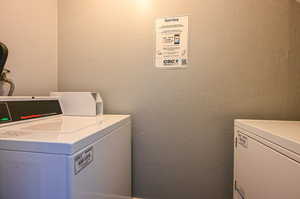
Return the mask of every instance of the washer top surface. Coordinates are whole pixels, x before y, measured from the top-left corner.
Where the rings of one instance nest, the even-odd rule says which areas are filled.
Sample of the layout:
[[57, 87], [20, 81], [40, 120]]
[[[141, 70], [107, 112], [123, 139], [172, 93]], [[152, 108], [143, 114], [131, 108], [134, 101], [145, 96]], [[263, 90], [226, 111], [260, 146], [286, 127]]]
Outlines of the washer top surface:
[[235, 126], [239, 127], [249, 132], [280, 146], [298, 154], [300, 154], [300, 121], [286, 121], [264, 120], [235, 120]]
[[0, 149], [4, 150], [23, 151], [44, 153], [65, 154], [70, 155], [110, 133], [113, 130], [117, 128], [121, 125], [129, 121], [130, 115], [104, 115], [101, 124], [98, 117], [86, 117], [64, 116], [60, 115], [50, 117], [50, 118], [31, 121], [5, 126], [0, 128]]

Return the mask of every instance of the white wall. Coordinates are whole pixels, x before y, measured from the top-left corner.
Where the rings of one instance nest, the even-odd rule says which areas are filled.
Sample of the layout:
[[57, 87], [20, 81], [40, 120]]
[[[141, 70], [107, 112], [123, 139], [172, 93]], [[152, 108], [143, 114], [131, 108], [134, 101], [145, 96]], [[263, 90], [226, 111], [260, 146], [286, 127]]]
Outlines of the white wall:
[[57, 89], [57, 0], [0, 0], [0, 8], [1, 12], [0, 21], [0, 41], [6, 44], [9, 49], [9, 55], [7, 64], [7, 68], [12, 71], [11, 77], [16, 84], [15, 95], [47, 95], [49, 92]]

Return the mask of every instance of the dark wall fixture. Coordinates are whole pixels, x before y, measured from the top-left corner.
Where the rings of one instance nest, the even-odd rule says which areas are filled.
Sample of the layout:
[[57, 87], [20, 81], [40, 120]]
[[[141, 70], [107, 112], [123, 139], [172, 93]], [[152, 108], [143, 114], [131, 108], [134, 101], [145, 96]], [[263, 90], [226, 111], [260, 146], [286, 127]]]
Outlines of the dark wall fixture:
[[11, 72], [10, 71], [6, 69], [4, 69], [7, 59], [8, 55], [8, 49], [6, 45], [0, 42], [0, 81], [8, 83], [10, 86], [10, 87], [9, 91], [8, 96], [12, 96], [14, 91], [15, 85], [12, 80], [11, 80], [7, 78], [7, 74]]

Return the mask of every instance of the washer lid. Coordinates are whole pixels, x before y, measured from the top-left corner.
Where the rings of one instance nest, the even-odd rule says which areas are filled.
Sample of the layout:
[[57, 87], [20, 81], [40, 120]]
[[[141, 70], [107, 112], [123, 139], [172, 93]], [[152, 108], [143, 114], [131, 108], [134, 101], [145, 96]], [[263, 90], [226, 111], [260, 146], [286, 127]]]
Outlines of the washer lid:
[[235, 126], [239, 127], [245, 130], [250, 133], [254, 134], [268, 141], [278, 145], [290, 151], [291, 151], [300, 155], [300, 121], [285, 121], [263, 120], [235, 120]]
[[110, 133], [112, 130], [129, 121], [129, 115], [104, 115], [102, 123], [100, 123], [98, 117], [85, 117], [63, 116], [62, 115], [37, 121], [32, 121], [20, 124], [17, 124], [0, 128], [0, 149], [7, 150], [22, 151], [26, 151], [44, 153], [67, 154], [72, 154]]

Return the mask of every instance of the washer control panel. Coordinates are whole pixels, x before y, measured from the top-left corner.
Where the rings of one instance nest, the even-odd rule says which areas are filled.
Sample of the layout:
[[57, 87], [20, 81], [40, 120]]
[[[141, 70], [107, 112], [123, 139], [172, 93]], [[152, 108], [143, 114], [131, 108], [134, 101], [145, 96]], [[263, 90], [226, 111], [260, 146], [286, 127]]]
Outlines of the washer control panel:
[[6, 101], [0, 101], [0, 124], [13, 122], [32, 119], [40, 118], [50, 116], [62, 114], [62, 112], [58, 99], [53, 99], [55, 100], [38, 100]]

